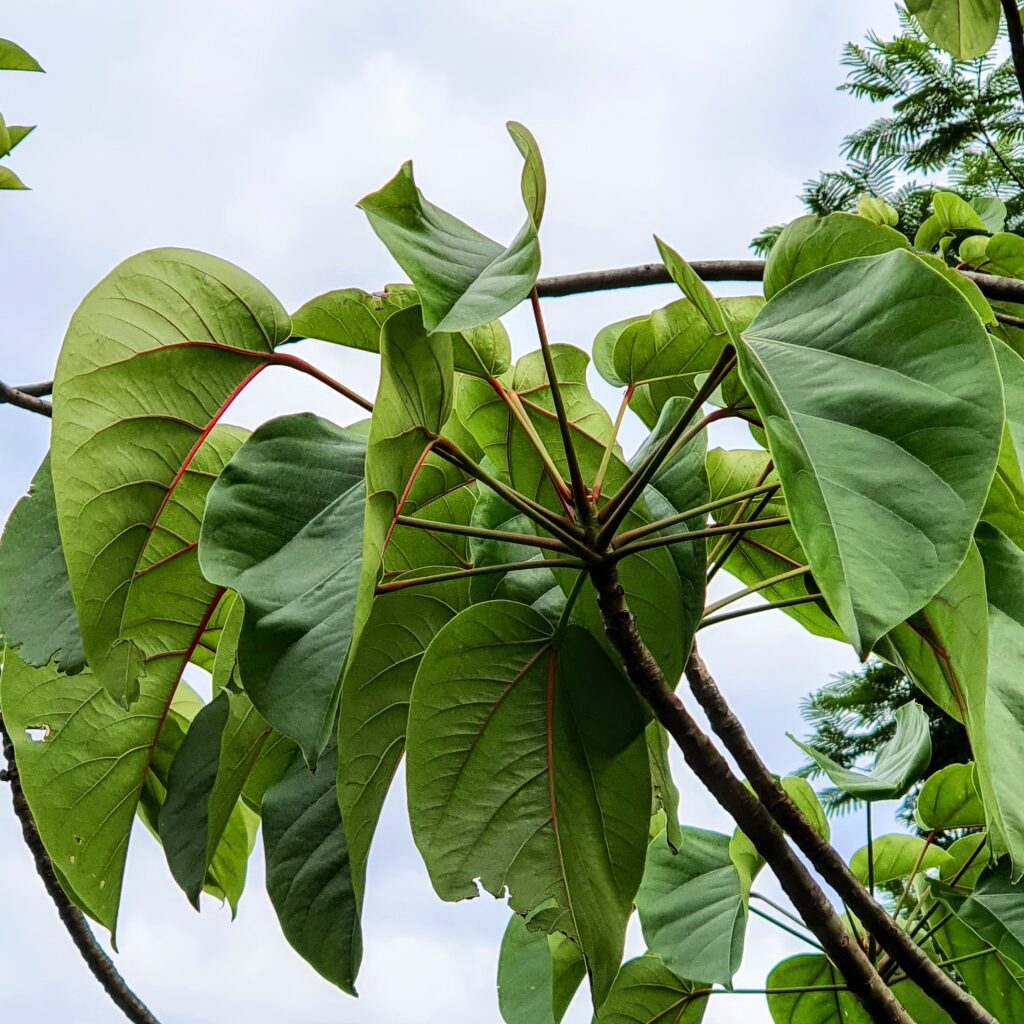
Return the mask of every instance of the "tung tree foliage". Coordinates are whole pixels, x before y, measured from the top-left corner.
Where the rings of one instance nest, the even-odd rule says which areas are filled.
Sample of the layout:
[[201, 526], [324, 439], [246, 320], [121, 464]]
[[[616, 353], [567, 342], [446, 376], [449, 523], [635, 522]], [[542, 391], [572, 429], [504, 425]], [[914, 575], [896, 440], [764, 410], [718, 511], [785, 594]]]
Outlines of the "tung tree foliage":
[[[1024, 334], [953, 261], [1005, 278], [1024, 278], [997, 204], [941, 196], [912, 240], [893, 227], [884, 204], [794, 221], [780, 234], [764, 269], [763, 295], [719, 300], [669, 243], [656, 242], [679, 299], [600, 330], [589, 352], [547, 339], [538, 288], [546, 179], [534, 137], [516, 122], [508, 129], [522, 157], [523, 228], [506, 246], [427, 201], [407, 165], [359, 205], [410, 282], [372, 294], [349, 288], [318, 295], [290, 315], [264, 285], [222, 259], [185, 249], [153, 249], [123, 261], [86, 296], [70, 322], [54, 377], [52, 446], [0, 542], [3, 721], [34, 823], [62, 890], [84, 914], [115, 935], [130, 833], [138, 817], [163, 847], [172, 877], [196, 907], [205, 891], [237, 906], [259, 828], [269, 892], [288, 942], [325, 978], [355, 993], [368, 860], [383, 803], [404, 756], [411, 830], [438, 896], [454, 902], [488, 891], [511, 909], [498, 967], [499, 1001], [507, 1023], [557, 1021], [582, 983], [602, 1024], [699, 1020], [709, 1001], [731, 993], [761, 872], [774, 873], [792, 905], [797, 932], [814, 950], [779, 962], [762, 989], [777, 1022], [1009, 1022], [1024, 1018], [1024, 704], [1020, 695], [1024, 645]], [[825, 749], [804, 748], [835, 787], [865, 804], [916, 793], [917, 834], [875, 835], [846, 862], [829, 842], [829, 822], [808, 782], [769, 771], [695, 648], [698, 631], [751, 612], [732, 604], [754, 593], [818, 635], [887, 660], [965, 730], [971, 757], [933, 770], [929, 713], [909, 699], [867, 766], [840, 764]], [[254, 378], [273, 367], [308, 374], [338, 394], [340, 425], [305, 412], [277, 418], [249, 433], [224, 422], [231, 403]], [[372, 402], [287, 349], [299, 337], [379, 353], [380, 384]], [[737, 825], [731, 835], [684, 824], [667, 756], [671, 743]], [[922, 28], [945, 46], [946, 8], [983, 36], [998, 6], [918, 2]], [[515, 362], [501, 317], [524, 301], [532, 305], [538, 347]], [[730, 417], [750, 424], [749, 448], [709, 448], [708, 427]], [[741, 774], [736, 773], [675, 691], [682, 677]], [[622, 395], [609, 413], [587, 388], [589, 361]], [[648, 952], [623, 964], [626, 925], [637, 912]], [[628, 414], [650, 431], [631, 456], [616, 439]], [[736, 592], [708, 604], [706, 583], [723, 571], [739, 580]], [[189, 664], [210, 673], [210, 701], [182, 681]]]

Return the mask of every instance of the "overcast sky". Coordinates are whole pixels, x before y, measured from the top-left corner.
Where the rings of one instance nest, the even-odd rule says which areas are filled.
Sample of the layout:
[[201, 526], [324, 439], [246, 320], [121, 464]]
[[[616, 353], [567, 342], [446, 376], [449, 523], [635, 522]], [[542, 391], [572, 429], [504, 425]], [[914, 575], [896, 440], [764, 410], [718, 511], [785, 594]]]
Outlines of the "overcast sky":
[[[0, 82], [0, 108], [9, 124], [40, 124], [10, 164], [34, 191], [2, 194], [0, 378], [12, 384], [49, 378], [69, 317], [85, 292], [121, 259], [149, 246], [180, 245], [206, 250], [239, 264], [262, 280], [290, 309], [330, 287], [379, 287], [400, 274], [353, 204], [412, 156], [420, 185], [431, 199], [495, 238], [510, 240], [523, 216], [518, 196], [519, 158], [502, 125], [510, 117], [527, 123], [539, 140], [548, 169], [548, 204], [542, 235], [546, 274], [651, 261], [655, 230], [689, 258], [739, 257], [759, 228], [800, 213], [795, 197], [804, 178], [838, 163], [838, 142], [873, 112], [837, 91], [841, 45], [873, 28], [888, 33], [897, 23], [890, 0], [734, 2], [535, 0], [413, 3], [241, 0], [85, 3], [9, 0], [0, 33], [25, 45], [49, 72], [45, 76], [5, 74]], [[493, 972], [507, 910], [488, 897], [452, 906], [439, 902], [412, 847], [399, 785], [386, 809], [371, 859], [359, 1001], [333, 990], [287, 948], [262, 889], [262, 856], [258, 847], [237, 922], [212, 901], [196, 916], [167, 872], [161, 851], [144, 832], [133, 839], [122, 909], [118, 966], [165, 1024], [239, 1020], [254, 1024], [487, 1024], [498, 1021]], [[0, 975], [5, 1019], [98, 1024], [119, 1019], [62, 931], [22, 845], [5, 795], [0, 800]], [[810, 637], [778, 612], [702, 633], [702, 651], [775, 771], [791, 771], [801, 760], [784, 731], [803, 732], [798, 699], [856, 661], [849, 649]], [[555, 338], [587, 347], [601, 325], [663, 304], [679, 293], [659, 288], [548, 301], [548, 327]], [[263, 375], [228, 417], [249, 427], [282, 412], [311, 409], [343, 423], [357, 416], [332, 393], [277, 371]], [[4, 515], [23, 492], [48, 443], [45, 420], [0, 406], [0, 511]], [[301, 352], [365, 394], [375, 390], [373, 359], [335, 347], [304, 342]], [[739, 985], [761, 986], [767, 967], [797, 947], [789, 937], [755, 920]], [[728, 822], [678, 763], [684, 823], [727, 829]], [[769, 1021], [762, 996], [733, 996], [714, 1000], [707, 1021]], [[517, 312], [507, 319], [518, 354], [535, 346], [526, 320]], [[837, 826], [846, 853], [860, 845], [860, 825], [850, 820]], [[578, 998], [566, 1020], [589, 1021], [586, 1001]], [[744, 446], [742, 431], [723, 439]]]

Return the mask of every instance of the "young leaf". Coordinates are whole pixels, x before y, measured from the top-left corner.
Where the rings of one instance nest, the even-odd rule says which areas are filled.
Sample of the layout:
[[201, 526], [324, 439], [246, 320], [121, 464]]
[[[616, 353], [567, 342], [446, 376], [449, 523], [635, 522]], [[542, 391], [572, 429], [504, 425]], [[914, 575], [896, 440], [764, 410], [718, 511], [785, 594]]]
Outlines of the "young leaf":
[[621, 958], [625, 927], [643, 869], [651, 798], [644, 711], [626, 681], [591, 634], [572, 624], [559, 639], [543, 615], [523, 605], [492, 600], [463, 610], [437, 634], [421, 663], [412, 692], [407, 740], [409, 808], [414, 836], [439, 896], [449, 901], [477, 896], [477, 883], [496, 896], [508, 891], [511, 909], [526, 915], [551, 899], [555, 906], [534, 915], [534, 923], [548, 931], [561, 930], [578, 942], [588, 960], [595, 1005], [605, 997]]
[[678, 253], [656, 236], [655, 240], [660, 256], [673, 280], [697, 309], [714, 335], [726, 335], [730, 334], [727, 320], [718, 303], [705, 284], [685, 260]]
[[896, 249], [910, 249], [910, 240], [893, 228], [873, 223], [860, 216], [838, 212], [822, 217], [810, 215], [798, 218], [787, 225], [768, 255], [763, 283], [765, 298], [770, 299], [787, 285], [818, 269], [852, 258], [878, 255]]
[[[52, 468], [58, 518], [86, 656], [98, 679], [123, 698], [134, 690], [141, 661], [131, 653], [139, 645], [126, 635], [131, 597], [156, 549], [172, 555], [168, 536], [161, 536], [158, 525], [217, 420], [244, 385], [272, 361], [273, 347], [289, 336], [289, 320], [278, 302], [253, 278], [222, 260], [186, 249], [158, 249], [136, 255], [118, 266], [87, 295], [72, 318], [57, 365], [54, 394]], [[111, 654], [118, 642], [127, 649]], [[126, 677], [119, 670], [135, 665]]]
[[[992, 274], [1017, 278], [1024, 278], [1024, 239], [1019, 235], [1006, 232], [998, 232], [990, 238], [986, 238], [983, 253], [983, 270]], [[973, 258], [970, 262], [977, 262]]]
[[931, 844], [925, 851], [925, 840], [919, 836], [903, 834], [889, 834], [876, 837], [872, 842], [873, 877], [869, 871], [869, 848], [865, 846], [855, 852], [850, 861], [851, 871], [865, 886], [872, 876], [876, 885], [907, 878], [917, 865], [919, 871], [944, 867], [950, 860], [948, 853], [940, 847]]
[[675, 854], [661, 836], [649, 845], [642, 884], [635, 900], [648, 949], [660, 957], [668, 969], [677, 975], [686, 974], [694, 981], [729, 986], [742, 958], [747, 915], [747, 897], [741, 876], [730, 857], [728, 836], [696, 828], [683, 828], [680, 850]]
[[242, 447], [210, 490], [199, 548], [201, 565], [208, 580], [237, 591], [245, 607], [238, 643], [238, 664], [246, 691], [261, 715], [276, 729], [299, 744], [312, 765], [334, 728], [340, 678], [352, 633], [352, 610], [358, 593], [364, 510], [364, 439], [360, 432], [341, 428], [309, 413], [278, 418], [260, 427]]
[[[911, 254], [899, 251], [827, 267], [789, 287], [770, 302], [741, 337], [740, 371], [765, 423], [775, 463], [789, 503], [794, 530], [808, 556], [815, 579], [850, 642], [865, 657], [879, 637], [927, 603], [963, 562], [992, 480], [1002, 433], [1001, 385], [990, 342], [978, 316], [958, 291]], [[841, 380], [842, 386], [822, 387], [823, 380]], [[890, 343], [895, 332], [901, 337], [900, 347]]]
[[381, 294], [368, 293], [356, 288], [333, 290], [309, 300], [291, 316], [292, 330], [296, 336], [313, 338], [369, 352], [379, 352], [381, 330], [386, 319], [395, 312], [420, 303], [415, 289], [407, 286], [390, 286]]
[[916, 19], [931, 42], [952, 54], [956, 60], [965, 61], [984, 56], [994, 44], [999, 31], [1001, 12], [999, 0], [907, 0], [907, 9]]
[[922, 786], [915, 803], [915, 820], [921, 830], [944, 830], [982, 826], [986, 821], [984, 805], [976, 783], [976, 767], [972, 762], [967, 764], [954, 764], [948, 765], [931, 775]]
[[922, 776], [931, 760], [932, 747], [927, 713], [917, 702], [908, 702], [896, 710], [896, 733], [879, 748], [873, 767], [870, 771], [860, 771], [842, 767], [825, 754], [795, 739], [791, 734], [787, 734], [819, 767], [838, 788], [860, 800], [868, 802], [901, 798]]
[[352, 629], [353, 643], [357, 640], [369, 614], [384, 554], [408, 495], [451, 413], [453, 372], [451, 342], [446, 336], [427, 337], [417, 307], [398, 312], [386, 321], [381, 338], [381, 377], [368, 437], [365, 466], [366, 498], [364, 519], [361, 573]]
[[8, 39], [0, 39], [0, 70], [9, 70], [35, 72], [42, 72], [43, 68], [39, 64], [30, 54], [19, 45]]
[[323, 754], [312, 772], [300, 756], [296, 756], [282, 779], [266, 792], [262, 805], [267, 890], [288, 943], [325, 978], [352, 996], [362, 954], [361, 928], [345, 837], [338, 807], [335, 784], [337, 770], [336, 749], [333, 743]]
[[59, 671], [71, 673], [79, 672], [85, 665], [77, 614], [71, 596], [66, 564], [58, 530], [49, 455], [47, 455], [34, 476], [28, 493], [14, 507], [0, 541], [0, 578], [8, 582], [0, 591], [0, 633], [9, 645], [17, 647], [19, 657], [32, 667], [44, 667], [53, 658]]
[[936, 248], [944, 236], [957, 234], [963, 232], [975, 232], [988, 233], [988, 227], [972, 205], [953, 192], [935, 192], [932, 199], [933, 213], [922, 223], [915, 236], [914, 243], [915, 247], [928, 253]]
[[424, 651], [439, 630], [469, 603], [466, 581], [436, 584], [382, 595], [374, 603], [360, 641], [354, 649], [343, 678], [338, 729], [338, 801], [345, 829], [357, 906], [362, 903], [369, 850], [384, 801], [404, 749], [410, 691]]
[[0, 190], [27, 190], [28, 188], [18, 176], [8, 166], [0, 166]]
[[405, 163], [396, 176], [380, 190], [367, 196], [359, 203], [373, 229], [414, 284], [422, 302], [423, 323], [429, 333], [462, 331], [494, 321], [528, 297], [540, 270], [538, 232], [545, 202], [544, 174], [535, 140], [523, 126], [509, 121], [508, 130], [524, 158], [521, 190], [529, 217], [515, 239], [505, 248], [427, 201], [415, 185], [411, 162]]
[[550, 934], [530, 929], [526, 918], [516, 914], [511, 918], [503, 936], [499, 956], [497, 982], [500, 1013], [505, 1024], [559, 1024], [586, 971], [586, 964], [578, 946], [561, 933]]
[[649, 953], [627, 962], [621, 967], [606, 1001], [600, 1008], [596, 1017], [597, 1024], [700, 1024], [707, 1006], [709, 991], [707, 987], [699, 987], [692, 982], [681, 980], [655, 955]]

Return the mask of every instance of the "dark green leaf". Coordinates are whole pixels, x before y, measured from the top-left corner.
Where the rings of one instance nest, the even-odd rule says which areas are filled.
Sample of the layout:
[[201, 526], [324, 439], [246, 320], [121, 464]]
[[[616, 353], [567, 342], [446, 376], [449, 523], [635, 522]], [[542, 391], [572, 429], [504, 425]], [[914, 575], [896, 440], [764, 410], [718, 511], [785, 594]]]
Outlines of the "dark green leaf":
[[641, 957], [628, 961], [621, 967], [606, 1001], [600, 1008], [596, 1018], [597, 1024], [692, 1024], [700, 1024], [707, 1006], [707, 989], [697, 987], [694, 983], [678, 979], [657, 956], [649, 953]]
[[849, 640], [864, 657], [880, 636], [917, 611], [935, 595], [963, 561], [992, 480], [1002, 433], [1001, 385], [990, 342], [978, 316], [957, 291], [913, 255], [899, 251], [824, 268], [792, 286], [769, 303], [744, 334], [739, 352], [742, 376], [759, 409], [789, 504], [794, 530], [808, 556], [815, 579]]
[[0, 541], [0, 629], [7, 643], [18, 648], [19, 657], [32, 667], [43, 667], [54, 658], [59, 671], [75, 674], [85, 665], [77, 614], [71, 596], [66, 565], [58, 529], [48, 454], [34, 476], [28, 495], [19, 501], [12, 512]]
[[310, 771], [301, 756], [296, 756], [282, 779], [266, 792], [262, 805], [267, 890], [284, 933], [291, 946], [326, 979], [354, 996], [354, 984], [363, 952], [358, 906], [352, 881], [350, 861], [338, 806], [335, 782], [337, 770], [336, 747], [332, 744], [322, 755], [314, 771]]
[[415, 185], [411, 162], [404, 164], [396, 176], [379, 191], [369, 195], [359, 202], [373, 229], [415, 285], [423, 305], [423, 322], [428, 331], [461, 331], [494, 321], [528, 296], [540, 270], [540, 253], [537, 235], [545, 201], [544, 174], [535, 140], [523, 126], [509, 121], [508, 129], [525, 160], [522, 181], [522, 193], [529, 217], [515, 239], [505, 248], [427, 201]]
[[771, 992], [772, 989], [812, 988], [816, 986], [844, 985], [843, 977], [825, 956], [814, 954], [801, 954], [782, 961], [769, 973], [766, 984], [769, 991], [767, 998], [769, 1010], [775, 1024], [867, 1024], [871, 1019], [853, 994], [847, 991]]
[[364, 439], [358, 432], [338, 427], [309, 413], [278, 418], [259, 428], [235, 456], [210, 491], [201, 536], [200, 557], [205, 577], [238, 593], [246, 606], [238, 644], [238, 663], [244, 686], [256, 707], [272, 726], [298, 743], [312, 764], [334, 729], [340, 678], [352, 633], [352, 611], [359, 587], [364, 509]]

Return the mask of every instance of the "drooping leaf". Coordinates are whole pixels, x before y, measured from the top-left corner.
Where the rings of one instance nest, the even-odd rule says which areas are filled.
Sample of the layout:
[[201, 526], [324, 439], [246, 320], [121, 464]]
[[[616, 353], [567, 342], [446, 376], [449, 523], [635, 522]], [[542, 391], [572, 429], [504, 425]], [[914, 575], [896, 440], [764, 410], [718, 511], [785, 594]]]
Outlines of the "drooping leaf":
[[[864, 657], [879, 637], [922, 607], [939, 591], [964, 559], [994, 473], [1002, 431], [1001, 385], [990, 342], [978, 316], [958, 292], [911, 254], [897, 251], [825, 268], [791, 286], [767, 305], [743, 335], [739, 351], [741, 374], [762, 415], [797, 536], [808, 556], [814, 577], [849, 641]], [[841, 383], [822, 388], [822, 380], [837, 380]], [[898, 348], [890, 342], [896, 332], [902, 340]]]
[[873, 857], [869, 858], [869, 851], [867, 846], [861, 848], [854, 853], [850, 861], [851, 872], [865, 885], [869, 879], [869, 860], [873, 862], [875, 883], [880, 884], [908, 877], [917, 865], [917, 869], [922, 872], [932, 868], [942, 868], [949, 860], [949, 855], [940, 847], [933, 844], [925, 848], [925, 840], [919, 836], [903, 834], [889, 834], [875, 837], [872, 844]]
[[530, 929], [525, 918], [517, 914], [511, 918], [503, 936], [499, 956], [497, 982], [500, 1011], [505, 1024], [559, 1024], [586, 971], [586, 964], [578, 946], [561, 933], [550, 934]]
[[11, 514], [0, 542], [0, 633], [9, 645], [17, 647], [20, 658], [33, 667], [43, 667], [53, 659], [61, 672], [78, 673], [85, 665], [77, 614], [71, 596], [65, 560], [57, 523], [49, 456], [48, 454], [34, 476], [27, 496], [19, 500]]
[[[672, 776], [669, 755], [669, 739], [666, 730], [658, 721], [652, 720], [646, 728], [653, 797], [652, 812], [656, 813], [660, 810], [664, 819], [661, 827], [654, 829], [654, 835], [664, 831], [666, 842], [674, 852], [678, 852], [683, 839], [679, 821], [679, 804], [680, 796]], [[652, 813], [652, 828], [654, 828], [654, 817]]]
[[993, 45], [999, 30], [1001, 11], [999, 0], [908, 0], [907, 8], [914, 16], [931, 42], [950, 53], [958, 60], [969, 60], [985, 55]]
[[196, 714], [171, 764], [167, 780], [167, 791], [159, 816], [158, 829], [172, 875], [197, 909], [204, 881], [246, 782], [272, 731], [244, 694], [222, 691]]
[[981, 826], [985, 824], [985, 808], [976, 783], [974, 762], [966, 764], [952, 764], [944, 767], [929, 777], [922, 786], [915, 803], [915, 820], [922, 830], [943, 830]]
[[1017, 782], [1024, 767], [1020, 737], [1024, 713], [1018, 669], [1024, 657], [1024, 553], [991, 525], [981, 523], [975, 536], [984, 564], [989, 615], [988, 684], [985, 696], [984, 735], [985, 750], [993, 769], [988, 773], [992, 787], [988, 791], [982, 774], [982, 792], [985, 797], [991, 848], [995, 856], [1010, 854], [1015, 880], [1024, 872], [1024, 811]]
[[313, 338], [369, 352], [380, 352], [380, 334], [384, 321], [395, 312], [420, 303], [415, 289], [401, 285], [387, 287], [383, 294], [370, 293], [354, 288], [333, 290], [316, 297], [303, 304], [291, 317], [292, 329], [297, 336]]
[[332, 743], [311, 772], [301, 756], [296, 756], [282, 779], [266, 792], [262, 805], [267, 890], [288, 943], [326, 979], [352, 995], [362, 955], [361, 929], [349, 858], [336, 795], [337, 753]]
[[7, 70], [37, 72], [42, 72], [43, 68], [39, 64], [24, 48], [8, 39], [0, 39], [0, 70]]
[[644, 712], [627, 682], [588, 631], [571, 625], [557, 641], [543, 615], [521, 604], [495, 600], [463, 610], [438, 633], [422, 660], [412, 692], [407, 740], [409, 804], [413, 833], [438, 895], [449, 901], [477, 896], [477, 881], [495, 896], [507, 891], [511, 908], [525, 915], [552, 899], [555, 907], [534, 915], [533, 923], [549, 931], [561, 930], [577, 941], [586, 956], [596, 1005], [604, 998], [620, 962], [626, 924], [643, 869], [651, 797]]
[[446, 336], [427, 337], [417, 308], [413, 307], [396, 313], [386, 321], [381, 338], [381, 376], [368, 438], [365, 465], [366, 495], [359, 589], [355, 605], [352, 639], [356, 642], [370, 612], [385, 550], [396, 527], [396, 520], [451, 411], [453, 371], [451, 343]]
[[740, 874], [730, 857], [728, 836], [700, 829], [682, 828], [682, 840], [678, 854], [674, 853], [661, 836], [649, 845], [643, 882], [635, 900], [648, 949], [660, 957], [668, 969], [677, 975], [686, 973], [692, 981], [729, 986], [742, 958], [747, 916], [747, 897]]
[[414, 284], [422, 302], [424, 324], [428, 332], [443, 331], [453, 332], [477, 327], [499, 318], [528, 296], [540, 270], [540, 253], [537, 235], [545, 203], [544, 174], [535, 140], [523, 126], [509, 121], [508, 130], [524, 158], [521, 190], [528, 217], [518, 235], [506, 248], [427, 201], [415, 185], [411, 162], [406, 163], [391, 181], [359, 202], [373, 229]]
[[699, 311], [710, 330], [717, 335], [729, 335], [727, 319], [717, 301], [704, 283], [682, 256], [655, 235], [655, 240], [659, 253], [672, 279]]
[[238, 641], [238, 664], [246, 691], [261, 715], [280, 732], [299, 743], [311, 765], [334, 729], [340, 679], [352, 632], [353, 608], [359, 588], [364, 510], [364, 438], [356, 431], [339, 427], [309, 413], [277, 418], [259, 428], [239, 451], [210, 490], [200, 542], [200, 558], [205, 577], [240, 594], [245, 610]]
[[910, 249], [909, 239], [893, 228], [873, 223], [862, 217], [837, 211], [824, 217], [810, 215], [798, 218], [786, 226], [768, 256], [764, 278], [764, 294], [769, 300], [787, 285], [818, 269], [852, 258], [878, 255], [896, 249]]
[[810, 757], [837, 787], [856, 798], [867, 802], [900, 798], [924, 774], [931, 759], [932, 748], [928, 716], [920, 704], [912, 701], [899, 707], [895, 713], [896, 733], [880, 747], [871, 771], [861, 771], [843, 767], [823, 753], [787, 734]]
[[681, 980], [655, 955], [648, 953], [643, 956], [626, 962], [620, 969], [607, 999], [597, 1013], [596, 1024], [700, 1024], [708, 1004], [707, 987]]
[[339, 718], [337, 792], [351, 863], [351, 872], [357, 905], [361, 905], [369, 850], [384, 801], [404, 749], [410, 691], [423, 653], [435, 635], [468, 601], [467, 584], [463, 581], [436, 584], [383, 595], [375, 601], [366, 627], [346, 669], [343, 680]]
[[172, 538], [157, 529], [208, 434], [234, 396], [271, 361], [273, 347], [289, 335], [289, 320], [278, 302], [248, 274], [214, 257], [182, 249], [157, 249], [136, 255], [118, 266], [88, 294], [72, 318], [57, 365], [53, 417], [52, 468], [58, 518], [86, 656], [98, 678], [116, 694], [130, 697], [142, 668], [127, 623], [133, 598], [156, 551], [173, 555]]

